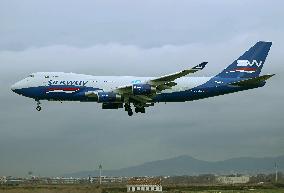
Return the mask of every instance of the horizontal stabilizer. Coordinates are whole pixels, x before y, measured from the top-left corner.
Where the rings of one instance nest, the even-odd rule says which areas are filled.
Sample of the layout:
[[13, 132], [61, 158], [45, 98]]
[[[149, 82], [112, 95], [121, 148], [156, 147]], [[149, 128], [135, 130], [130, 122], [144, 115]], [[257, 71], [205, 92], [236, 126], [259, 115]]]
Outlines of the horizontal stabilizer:
[[264, 81], [265, 81], [275, 75], [276, 74], [267, 74], [269, 75], [265, 75], [257, 77], [244, 80], [243, 80], [236, 82], [230, 83], [230, 85], [241, 86], [251, 86], [256, 85]]

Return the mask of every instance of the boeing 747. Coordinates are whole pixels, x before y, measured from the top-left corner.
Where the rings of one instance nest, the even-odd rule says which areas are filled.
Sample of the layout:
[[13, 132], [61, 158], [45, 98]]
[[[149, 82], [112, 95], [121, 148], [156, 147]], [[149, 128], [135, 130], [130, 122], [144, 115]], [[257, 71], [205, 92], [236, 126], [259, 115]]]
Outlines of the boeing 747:
[[133, 116], [133, 106], [136, 113], [145, 113], [145, 108], [151, 106], [159, 102], [181, 102], [197, 100], [261, 87], [265, 85], [267, 79], [275, 74], [260, 75], [260, 73], [272, 44], [271, 42], [258, 42], [230, 65], [217, 75], [210, 77], [184, 77], [202, 70], [206, 66], [207, 62], [203, 62], [196, 66], [171, 74], [159, 77], [145, 77], [123, 76], [95, 76], [71, 73], [55, 72], [39, 72], [30, 74], [29, 76], [11, 86], [12, 91], [20, 95], [34, 99], [38, 103], [36, 108], [38, 111], [42, 110], [40, 100], [57, 101], [67, 101], [96, 102], [102, 104], [102, 109], [116, 109], [123, 108], [127, 111], [129, 116]]

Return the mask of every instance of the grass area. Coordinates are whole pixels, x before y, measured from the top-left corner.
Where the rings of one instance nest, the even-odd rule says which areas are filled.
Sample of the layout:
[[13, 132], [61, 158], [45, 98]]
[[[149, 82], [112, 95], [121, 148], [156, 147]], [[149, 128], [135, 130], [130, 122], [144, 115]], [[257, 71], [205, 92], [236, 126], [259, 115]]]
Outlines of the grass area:
[[[37, 185], [35, 186], [28, 185], [24, 186], [0, 186], [0, 193], [126, 193], [126, 188], [118, 187], [105, 187], [101, 188], [97, 186], [79, 185]], [[179, 187], [171, 188], [164, 188], [164, 192], [171, 193], [284, 193], [284, 187], [265, 187], [263, 188], [259, 187], [255, 188], [249, 187], [243, 187], [239, 186], [237, 187], [223, 186], [218, 188], [209, 186], [207, 187], [187, 187], [177, 188]]]
[[195, 191], [182, 191], [179, 193], [284, 193], [284, 189], [252, 189], [250, 190], [211, 190]]
[[5, 187], [1, 187], [0, 189], [0, 193], [101, 193], [103, 192], [102, 189], [95, 186], [75, 185], [47, 185], [45, 186], [23, 186]]

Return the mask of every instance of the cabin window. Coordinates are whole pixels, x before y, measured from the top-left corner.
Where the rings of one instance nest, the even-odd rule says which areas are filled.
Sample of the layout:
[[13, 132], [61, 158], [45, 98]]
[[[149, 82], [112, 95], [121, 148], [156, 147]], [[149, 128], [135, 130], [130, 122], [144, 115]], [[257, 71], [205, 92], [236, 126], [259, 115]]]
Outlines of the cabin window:
[[27, 77], [34, 77], [34, 75], [32, 74]]

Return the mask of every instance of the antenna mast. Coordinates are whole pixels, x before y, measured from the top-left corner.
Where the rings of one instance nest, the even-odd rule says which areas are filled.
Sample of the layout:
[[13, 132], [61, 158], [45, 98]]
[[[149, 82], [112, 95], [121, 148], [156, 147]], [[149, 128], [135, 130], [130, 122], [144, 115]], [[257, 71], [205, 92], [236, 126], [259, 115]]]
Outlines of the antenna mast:
[[278, 167], [276, 161], [275, 163], [275, 180], [276, 184], [278, 180]]
[[100, 163], [99, 168], [99, 182], [100, 186], [102, 182], [101, 178], [102, 172], [102, 165]]

